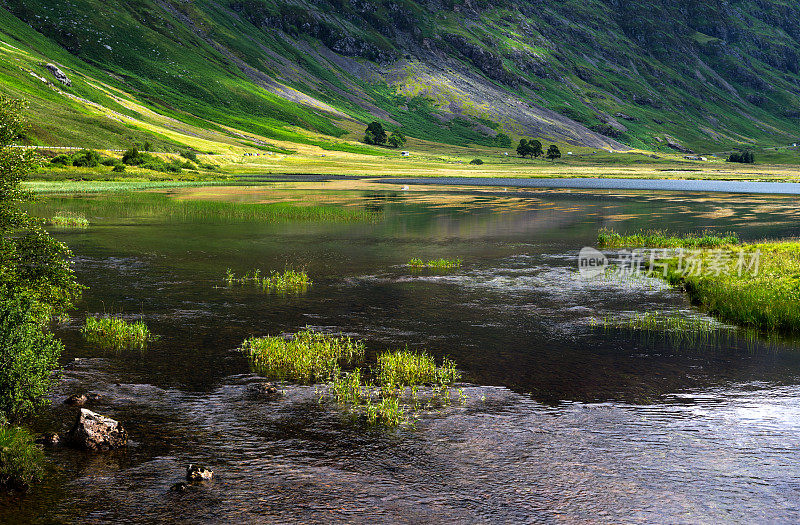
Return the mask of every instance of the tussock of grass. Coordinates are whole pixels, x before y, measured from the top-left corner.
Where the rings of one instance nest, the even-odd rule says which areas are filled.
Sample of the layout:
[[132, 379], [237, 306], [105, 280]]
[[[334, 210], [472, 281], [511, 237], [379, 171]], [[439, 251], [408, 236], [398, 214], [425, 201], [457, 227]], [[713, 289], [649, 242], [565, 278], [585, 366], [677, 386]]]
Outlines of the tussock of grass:
[[50, 218], [49, 224], [56, 227], [65, 228], [87, 228], [89, 225], [89, 221], [82, 215], [70, 213], [60, 213]]
[[281, 272], [273, 271], [268, 275], [262, 277], [259, 269], [253, 270], [241, 277], [237, 277], [229, 268], [226, 274], [225, 281], [229, 286], [235, 284], [244, 285], [251, 284], [260, 289], [266, 292], [289, 293], [301, 293], [307, 291], [308, 287], [313, 284], [305, 271], [300, 271], [288, 269]]
[[737, 234], [729, 233], [724, 236], [720, 236], [707, 232], [682, 236], [671, 235], [666, 232], [659, 230], [640, 231], [632, 234], [624, 235], [609, 229], [602, 229], [598, 234], [598, 246], [604, 248], [714, 248], [741, 244]]
[[408, 263], [409, 266], [416, 269], [426, 268], [441, 269], [450, 269], [459, 268], [462, 266], [463, 262], [461, 258], [457, 258], [449, 259], [443, 258], [424, 261], [419, 258], [412, 258]]
[[449, 385], [456, 381], [460, 376], [454, 362], [448, 359], [444, 359], [442, 366], [438, 368], [432, 356], [426, 353], [418, 353], [405, 350], [384, 352], [378, 356], [377, 381], [383, 387], [392, 388], [402, 386], [408, 386], [426, 384]]
[[117, 350], [144, 350], [148, 343], [156, 339], [143, 321], [130, 322], [110, 316], [94, 317], [88, 317], [82, 331], [87, 341], [106, 349]]
[[[774, 332], [791, 333], [800, 333], [800, 242], [779, 242], [746, 245], [738, 250], [726, 250], [730, 258], [737, 260], [742, 250], [749, 257], [759, 251], [759, 266], [757, 276], [748, 271], [722, 273], [718, 275], [708, 272], [702, 272], [698, 275], [691, 275], [678, 271], [678, 260], [667, 260], [668, 270], [666, 278], [671, 284], [683, 287], [693, 302], [700, 305], [713, 315], [724, 321], [741, 326]], [[710, 251], [704, 251], [698, 256], [705, 268], [711, 264], [711, 258], [718, 256]]]
[[[675, 313], [647, 312], [642, 314], [636, 313], [631, 317], [619, 319], [605, 317], [600, 324], [605, 329], [624, 329], [644, 333], [647, 337], [658, 336], [663, 336], [676, 346], [681, 346], [685, 345], [695, 347], [699, 345], [712, 342], [716, 333], [722, 326], [709, 319], [697, 317], [688, 317]], [[598, 324], [593, 321], [593, 325]]]
[[34, 443], [31, 434], [22, 428], [4, 425], [0, 425], [0, 488], [8, 488], [20, 490], [26, 489], [29, 485], [41, 478], [43, 471], [44, 455]]
[[350, 363], [364, 355], [364, 344], [346, 337], [341, 337], [305, 330], [288, 339], [280, 336], [255, 337], [246, 340], [241, 347], [242, 351], [250, 360], [257, 373], [270, 377], [308, 383], [315, 381], [325, 381], [339, 375], [341, 363]]

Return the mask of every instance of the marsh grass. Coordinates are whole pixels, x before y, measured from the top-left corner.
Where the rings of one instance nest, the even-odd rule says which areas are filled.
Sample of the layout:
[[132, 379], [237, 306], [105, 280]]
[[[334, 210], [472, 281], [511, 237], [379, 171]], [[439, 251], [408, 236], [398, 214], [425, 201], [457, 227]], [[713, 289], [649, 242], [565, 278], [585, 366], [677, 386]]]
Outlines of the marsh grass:
[[50, 225], [61, 228], [88, 228], [90, 222], [84, 216], [76, 213], [65, 212], [57, 214], [48, 221]]
[[231, 269], [228, 269], [224, 280], [230, 286], [236, 284], [244, 286], [250, 284], [263, 291], [268, 293], [272, 292], [279, 293], [302, 293], [307, 291], [308, 287], [313, 284], [311, 280], [305, 271], [299, 270], [287, 269], [282, 272], [272, 271], [268, 275], [262, 276], [260, 269], [250, 271], [241, 277], [237, 277]]
[[[706, 311], [723, 321], [768, 332], [791, 333], [800, 333], [800, 242], [793, 241], [744, 245], [736, 250], [729, 250], [728, 256], [735, 261], [741, 252], [751, 257], [758, 252], [758, 271], [755, 276], [750, 271], [722, 273], [718, 275], [708, 272], [702, 272], [698, 275], [690, 275], [679, 270], [679, 261], [674, 259], [665, 260], [667, 267], [666, 279], [669, 283], [683, 288], [693, 303], [702, 306]], [[718, 255], [705, 250], [698, 257], [704, 267], [708, 267], [711, 258]]]
[[433, 357], [424, 352], [420, 353], [402, 350], [384, 352], [378, 356], [376, 378], [378, 383], [381, 387], [390, 389], [402, 386], [409, 386], [426, 384], [441, 385], [449, 385], [461, 378], [454, 362], [445, 357], [442, 366], [437, 366]]
[[427, 268], [443, 270], [444, 269], [451, 269], [460, 268], [464, 261], [460, 258], [453, 258], [449, 259], [445, 258], [436, 259], [425, 261], [419, 258], [412, 258], [407, 265], [414, 269], [420, 269]]
[[673, 235], [661, 230], [646, 230], [624, 235], [610, 229], [601, 229], [598, 234], [598, 247], [611, 249], [618, 248], [716, 248], [741, 244], [737, 234], [729, 233], [723, 236], [716, 235], [710, 232], [680, 236]]
[[6, 425], [0, 425], [0, 488], [7, 488], [21, 490], [25, 489], [34, 482], [40, 479], [43, 473], [44, 456], [41, 450], [36, 446], [30, 433], [22, 428]]
[[144, 350], [149, 342], [155, 341], [157, 337], [153, 335], [143, 321], [129, 322], [116, 317], [107, 316], [99, 317], [93, 316], [87, 318], [82, 332], [87, 341], [109, 350]]
[[363, 343], [347, 337], [336, 336], [304, 329], [290, 338], [279, 336], [256, 337], [248, 339], [243, 343], [241, 350], [249, 359], [255, 371], [262, 375], [279, 379], [308, 383], [316, 381], [327, 381], [339, 375], [342, 364], [349, 364], [363, 357], [365, 348]]
[[[330, 394], [339, 404], [347, 409], [347, 413], [363, 420], [369, 425], [390, 428], [401, 426], [413, 427], [416, 413], [424, 408], [432, 408], [449, 404], [451, 400], [449, 386], [461, 377], [454, 362], [444, 358], [442, 366], [437, 366], [432, 356], [426, 353], [417, 353], [406, 350], [384, 352], [378, 355], [376, 365], [371, 376], [367, 375], [362, 369], [356, 369], [348, 373], [339, 373], [328, 385]], [[427, 385], [426, 396], [420, 394], [420, 385]], [[461, 390], [461, 401], [465, 399]]]
[[657, 312], [635, 313], [632, 317], [618, 318], [605, 317], [600, 323], [592, 319], [593, 326], [601, 325], [605, 330], [613, 328], [634, 331], [642, 334], [649, 338], [657, 337], [668, 340], [673, 346], [698, 346], [713, 343], [719, 331], [729, 330], [729, 328], [710, 319], [696, 316], [686, 316], [675, 313], [665, 313]]

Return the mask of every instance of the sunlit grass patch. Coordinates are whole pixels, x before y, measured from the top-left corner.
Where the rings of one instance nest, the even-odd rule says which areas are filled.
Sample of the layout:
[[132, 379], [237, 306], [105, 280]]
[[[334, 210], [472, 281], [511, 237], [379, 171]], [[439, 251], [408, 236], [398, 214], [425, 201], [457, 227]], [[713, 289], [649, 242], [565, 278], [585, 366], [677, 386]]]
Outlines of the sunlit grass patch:
[[616, 248], [714, 248], [741, 244], [737, 234], [731, 233], [723, 235], [718, 235], [708, 232], [700, 234], [691, 234], [683, 236], [672, 235], [662, 230], [647, 230], [624, 235], [610, 229], [601, 229], [598, 234], [598, 247], [611, 249]]
[[99, 317], [93, 316], [87, 318], [82, 332], [87, 341], [105, 349], [116, 350], [145, 350], [147, 343], [158, 339], [150, 331], [143, 321], [129, 322], [116, 317], [107, 316]]
[[43, 471], [44, 456], [42, 452], [34, 443], [31, 434], [27, 431], [21, 428], [8, 425], [0, 425], [0, 488], [8, 488], [22, 490], [41, 478]]
[[225, 282], [230, 286], [235, 284], [244, 285], [251, 284], [260, 289], [266, 292], [287, 293], [301, 293], [307, 291], [308, 287], [313, 284], [307, 273], [301, 270], [288, 269], [281, 272], [275, 271], [271, 271], [269, 275], [262, 276], [259, 269], [250, 271], [243, 276], [238, 277], [228, 268], [225, 278]]
[[433, 357], [424, 352], [419, 353], [406, 350], [384, 352], [379, 355], [377, 361], [377, 380], [379, 385], [388, 388], [426, 384], [449, 385], [459, 379], [461, 373], [457, 370], [454, 362], [445, 358], [441, 367], [437, 366]]
[[327, 381], [339, 374], [341, 364], [351, 363], [364, 356], [364, 343], [344, 337], [325, 334], [309, 330], [304, 330], [289, 338], [278, 336], [255, 337], [246, 340], [241, 347], [242, 351], [250, 360], [255, 371], [262, 375], [279, 379], [309, 383], [316, 381]]
[[65, 228], [87, 228], [89, 225], [89, 221], [83, 215], [72, 213], [60, 213], [49, 219], [49, 224], [56, 227]]
[[451, 269], [460, 268], [464, 261], [460, 258], [443, 258], [424, 261], [419, 258], [413, 258], [407, 263], [411, 268], [420, 269], [424, 268], [441, 269]]

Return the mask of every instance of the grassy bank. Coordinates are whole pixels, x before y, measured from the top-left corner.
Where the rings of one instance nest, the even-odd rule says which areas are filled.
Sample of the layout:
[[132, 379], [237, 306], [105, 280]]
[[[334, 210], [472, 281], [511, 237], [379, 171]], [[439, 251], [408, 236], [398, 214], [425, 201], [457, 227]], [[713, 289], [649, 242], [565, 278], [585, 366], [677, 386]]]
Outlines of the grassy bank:
[[[683, 287], [693, 302], [721, 320], [738, 325], [772, 332], [791, 333], [800, 333], [800, 242], [775, 242], [743, 245], [741, 249], [726, 248], [723, 253], [735, 269], [742, 256], [747, 267], [739, 274], [736, 270], [717, 274], [701, 271], [699, 275], [689, 275], [680, 269], [680, 261], [676, 259], [666, 261], [668, 270], [666, 278], [671, 284]], [[700, 265], [709, 268], [720, 255], [710, 250], [704, 250], [698, 256]], [[752, 268], [753, 262], [757, 260], [757, 268]]]
[[602, 229], [598, 234], [598, 247], [610, 249], [621, 248], [713, 248], [740, 244], [738, 236], [732, 233], [721, 235], [706, 232], [681, 236], [675, 235], [659, 230], [640, 231], [629, 234], [624, 234], [608, 229]]
[[32, 436], [27, 430], [9, 425], [0, 425], [0, 488], [23, 490], [42, 477], [45, 458], [41, 450], [34, 444]]

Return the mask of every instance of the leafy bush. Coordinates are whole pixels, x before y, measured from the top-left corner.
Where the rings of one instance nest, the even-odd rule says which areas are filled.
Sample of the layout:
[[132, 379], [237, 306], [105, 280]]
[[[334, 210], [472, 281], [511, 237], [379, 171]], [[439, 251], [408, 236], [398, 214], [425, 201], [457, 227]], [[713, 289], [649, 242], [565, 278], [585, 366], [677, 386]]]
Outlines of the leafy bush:
[[755, 162], [754, 155], [751, 151], [747, 150], [743, 152], [734, 152], [728, 157], [727, 162], [740, 163], [751, 164]]
[[53, 371], [57, 366], [63, 345], [50, 334], [46, 332], [37, 311], [36, 303], [28, 294], [11, 298], [0, 298], [0, 412], [9, 420], [13, 421], [30, 414], [38, 408], [47, 404], [47, 395], [54, 380]]
[[198, 162], [197, 154], [195, 151], [191, 150], [181, 151], [181, 156], [194, 163]]
[[72, 165], [78, 167], [87, 167], [91, 168], [96, 167], [100, 164], [101, 158], [100, 154], [92, 150], [88, 150], [84, 149], [77, 153], [73, 158]]
[[50, 163], [53, 165], [67, 166], [72, 164], [72, 157], [62, 154], [51, 159]]
[[31, 434], [22, 428], [4, 425], [0, 425], [0, 487], [22, 490], [41, 478], [43, 471], [44, 454], [34, 443]]
[[482, 159], [478, 158], [471, 160], [470, 163], [472, 165], [480, 165], [484, 164], [484, 161]]

